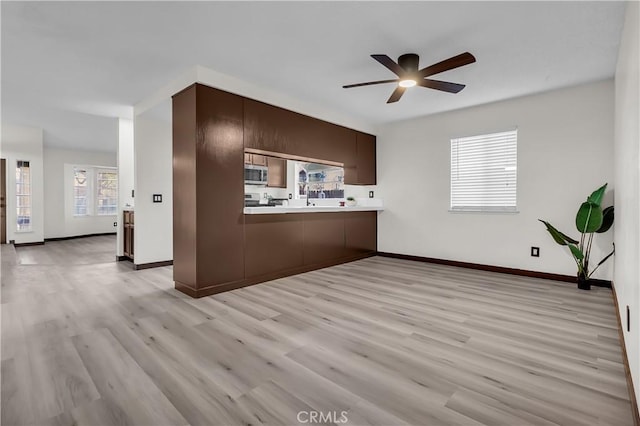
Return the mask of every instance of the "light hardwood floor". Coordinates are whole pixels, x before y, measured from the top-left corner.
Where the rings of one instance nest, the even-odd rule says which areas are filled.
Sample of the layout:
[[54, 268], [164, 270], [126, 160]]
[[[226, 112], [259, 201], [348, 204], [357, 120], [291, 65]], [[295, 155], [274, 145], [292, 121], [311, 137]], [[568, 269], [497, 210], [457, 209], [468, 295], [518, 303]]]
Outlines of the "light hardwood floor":
[[336, 412], [337, 421], [345, 410], [349, 425], [632, 425], [632, 421], [610, 289], [599, 288], [583, 293], [570, 284], [376, 257], [194, 300], [173, 289], [171, 267], [134, 271], [124, 262], [106, 262], [105, 248], [114, 239], [96, 238], [48, 243], [42, 247], [17, 248], [2, 245], [2, 425], [187, 425], [295, 425], [300, 411]]

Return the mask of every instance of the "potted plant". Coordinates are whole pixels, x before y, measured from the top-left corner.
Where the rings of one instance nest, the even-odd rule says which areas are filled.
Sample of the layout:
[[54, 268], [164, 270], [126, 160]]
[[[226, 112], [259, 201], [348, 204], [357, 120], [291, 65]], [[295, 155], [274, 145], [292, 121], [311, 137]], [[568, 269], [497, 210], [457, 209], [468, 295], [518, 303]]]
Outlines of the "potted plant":
[[351, 207], [356, 206], [357, 203], [355, 198], [351, 196], [350, 196], [345, 199], [347, 200], [346, 202], [347, 206]]
[[574, 239], [561, 232], [546, 221], [539, 219], [545, 226], [547, 230], [555, 241], [562, 246], [568, 246], [569, 250], [575, 261], [578, 269], [577, 274], [577, 280], [578, 288], [584, 290], [590, 290], [591, 285], [589, 279], [594, 272], [607, 260], [615, 253], [615, 244], [613, 251], [603, 258], [591, 272], [589, 269], [590, 255], [593, 239], [595, 233], [603, 233], [610, 229], [614, 220], [614, 207], [612, 206], [602, 209], [601, 204], [603, 196], [607, 186], [606, 182], [604, 185], [593, 192], [581, 205], [578, 210], [575, 221], [577, 230], [581, 233], [580, 242]]

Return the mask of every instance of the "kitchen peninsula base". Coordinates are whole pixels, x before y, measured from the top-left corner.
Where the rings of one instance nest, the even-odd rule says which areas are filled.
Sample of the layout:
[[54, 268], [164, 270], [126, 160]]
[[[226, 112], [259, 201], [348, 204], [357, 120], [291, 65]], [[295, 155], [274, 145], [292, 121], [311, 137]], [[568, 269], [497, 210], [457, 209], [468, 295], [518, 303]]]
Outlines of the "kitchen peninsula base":
[[194, 297], [201, 297], [288, 276], [352, 261], [375, 255], [377, 248], [377, 211], [360, 211], [358, 212], [343, 212], [245, 215], [245, 278], [237, 281], [193, 289], [176, 281], [176, 289]]

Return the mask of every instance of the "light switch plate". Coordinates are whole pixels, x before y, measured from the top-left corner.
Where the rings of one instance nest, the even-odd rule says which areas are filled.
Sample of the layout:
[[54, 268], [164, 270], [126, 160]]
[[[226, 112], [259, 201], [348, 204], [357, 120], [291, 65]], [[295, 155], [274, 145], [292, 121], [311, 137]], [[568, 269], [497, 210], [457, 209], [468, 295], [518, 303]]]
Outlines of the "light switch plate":
[[374, 198], [374, 191], [369, 191], [369, 198]]
[[540, 251], [539, 247], [531, 247], [531, 256], [534, 257], [539, 257], [540, 253]]

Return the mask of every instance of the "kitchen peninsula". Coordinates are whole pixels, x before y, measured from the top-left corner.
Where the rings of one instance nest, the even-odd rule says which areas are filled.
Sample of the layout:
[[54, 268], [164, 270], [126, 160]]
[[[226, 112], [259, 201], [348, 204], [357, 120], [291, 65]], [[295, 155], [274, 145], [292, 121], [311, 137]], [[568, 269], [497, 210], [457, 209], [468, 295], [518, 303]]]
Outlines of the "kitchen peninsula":
[[343, 212], [375, 211], [384, 211], [382, 205], [366, 205], [364, 206], [345, 207], [343, 206], [276, 206], [266, 208], [260, 207], [244, 207], [244, 214], [266, 214], [307, 213]]
[[335, 205], [254, 207], [245, 207], [243, 198], [245, 191], [244, 167], [248, 154], [306, 161], [343, 167], [344, 183], [350, 185], [375, 185], [375, 137], [364, 133], [199, 84], [194, 84], [173, 96], [174, 278], [175, 288], [195, 298], [375, 255], [377, 248], [377, 216], [382, 209], [381, 201], [372, 200], [355, 207], [341, 207], [336, 200]]

